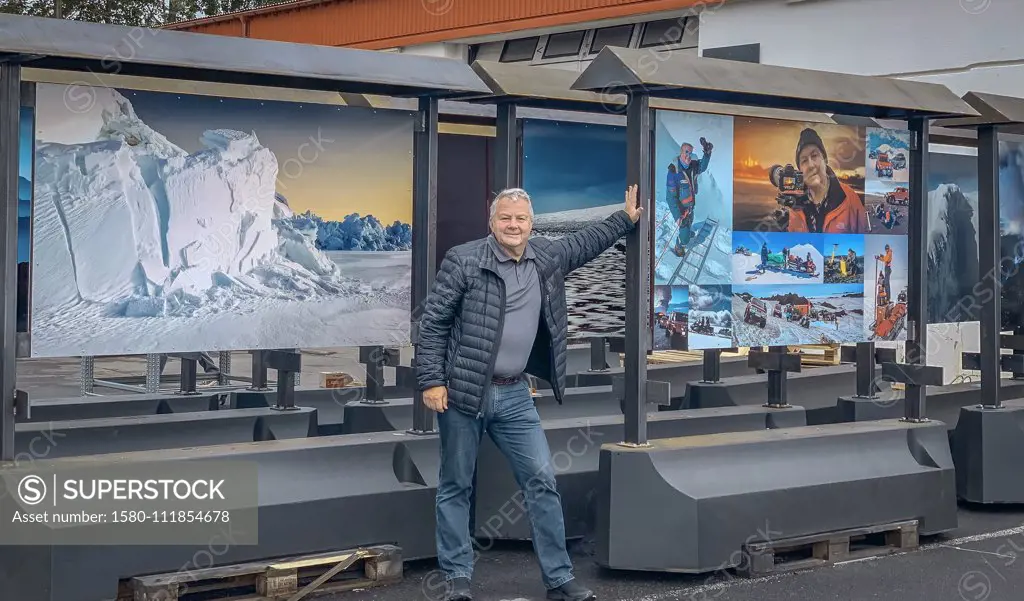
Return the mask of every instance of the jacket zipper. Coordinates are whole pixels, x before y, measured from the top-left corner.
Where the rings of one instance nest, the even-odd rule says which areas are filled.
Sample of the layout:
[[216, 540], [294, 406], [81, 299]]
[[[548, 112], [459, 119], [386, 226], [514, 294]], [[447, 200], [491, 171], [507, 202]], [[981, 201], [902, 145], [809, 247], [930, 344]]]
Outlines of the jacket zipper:
[[[491, 387], [492, 378], [497, 356], [497, 349], [495, 348], [492, 352], [487, 372], [485, 376], [485, 383], [483, 393], [481, 397], [481, 406], [478, 412], [478, 419], [484, 419], [490, 415], [489, 391]], [[492, 271], [495, 275], [498, 282], [500, 293], [500, 300], [499, 323], [497, 331], [497, 336], [494, 344], [499, 346], [501, 339], [504, 325], [505, 313], [506, 289], [505, 284], [501, 276]]]

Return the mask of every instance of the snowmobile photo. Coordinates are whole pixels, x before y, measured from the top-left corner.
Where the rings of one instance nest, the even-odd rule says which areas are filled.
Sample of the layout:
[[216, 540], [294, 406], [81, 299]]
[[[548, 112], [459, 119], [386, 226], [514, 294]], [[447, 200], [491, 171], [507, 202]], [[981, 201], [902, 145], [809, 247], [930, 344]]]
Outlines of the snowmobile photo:
[[709, 322], [708, 318], [700, 318], [692, 324], [691, 329], [693, 332], [706, 335], [714, 335], [714, 327]]
[[735, 251], [736, 254], [741, 254], [747, 256], [751, 256], [752, 252], [748, 249], [741, 245]]

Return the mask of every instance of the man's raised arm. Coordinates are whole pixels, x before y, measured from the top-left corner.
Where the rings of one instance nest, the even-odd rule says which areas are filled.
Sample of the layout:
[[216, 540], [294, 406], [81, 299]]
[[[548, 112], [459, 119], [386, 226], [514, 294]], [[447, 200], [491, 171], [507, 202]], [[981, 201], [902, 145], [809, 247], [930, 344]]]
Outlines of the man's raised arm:
[[626, 201], [624, 210], [617, 211], [605, 220], [588, 226], [573, 234], [557, 240], [563, 274], [568, 274], [591, 261], [610, 247], [624, 235], [631, 231], [642, 214], [642, 208], [637, 205], [637, 192], [635, 184], [626, 191]]
[[462, 268], [455, 254], [450, 250], [446, 254], [424, 304], [416, 343], [415, 360], [416, 377], [418, 389], [422, 391], [437, 386], [446, 386], [445, 375], [446, 351], [451, 329], [465, 289], [465, 281]]

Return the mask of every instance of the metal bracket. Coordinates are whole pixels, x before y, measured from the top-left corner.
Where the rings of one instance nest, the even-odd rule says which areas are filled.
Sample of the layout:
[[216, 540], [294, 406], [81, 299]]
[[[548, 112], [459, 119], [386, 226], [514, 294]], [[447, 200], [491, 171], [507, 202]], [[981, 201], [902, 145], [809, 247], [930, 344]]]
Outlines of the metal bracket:
[[[645, 403], [661, 406], [669, 406], [671, 403], [671, 387], [669, 382], [663, 381], [647, 380], [645, 388]], [[625, 377], [621, 375], [612, 377], [613, 393], [620, 402], [620, 405], [624, 404], [626, 392], [625, 385]]]
[[882, 363], [883, 377], [892, 381], [914, 386], [943, 386], [943, 368], [938, 366], [892, 363]]

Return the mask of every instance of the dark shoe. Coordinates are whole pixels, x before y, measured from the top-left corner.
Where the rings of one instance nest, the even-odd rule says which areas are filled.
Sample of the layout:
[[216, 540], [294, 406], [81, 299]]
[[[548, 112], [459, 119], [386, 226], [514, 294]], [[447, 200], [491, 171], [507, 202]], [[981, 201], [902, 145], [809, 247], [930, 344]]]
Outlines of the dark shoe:
[[470, 592], [470, 581], [465, 578], [454, 578], [448, 582], [448, 593], [444, 601], [472, 601], [472, 596]]
[[547, 599], [553, 601], [595, 601], [597, 598], [593, 592], [581, 585], [574, 579], [557, 588], [547, 590]]

